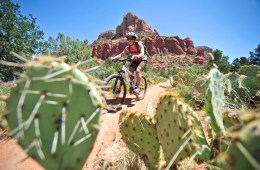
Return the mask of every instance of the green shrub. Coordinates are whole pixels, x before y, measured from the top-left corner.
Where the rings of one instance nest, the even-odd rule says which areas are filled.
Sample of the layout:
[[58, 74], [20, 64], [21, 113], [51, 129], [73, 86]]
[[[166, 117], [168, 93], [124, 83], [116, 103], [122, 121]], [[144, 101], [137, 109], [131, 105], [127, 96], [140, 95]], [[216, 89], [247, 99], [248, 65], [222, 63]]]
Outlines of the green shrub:
[[11, 83], [7, 82], [9, 83], [0, 82], [0, 124], [0, 128], [5, 129], [7, 129], [7, 124], [4, 118], [3, 117], [5, 110], [6, 105], [4, 101], [1, 100], [1, 98], [4, 98], [4, 96], [9, 96], [11, 87], [15, 84]]

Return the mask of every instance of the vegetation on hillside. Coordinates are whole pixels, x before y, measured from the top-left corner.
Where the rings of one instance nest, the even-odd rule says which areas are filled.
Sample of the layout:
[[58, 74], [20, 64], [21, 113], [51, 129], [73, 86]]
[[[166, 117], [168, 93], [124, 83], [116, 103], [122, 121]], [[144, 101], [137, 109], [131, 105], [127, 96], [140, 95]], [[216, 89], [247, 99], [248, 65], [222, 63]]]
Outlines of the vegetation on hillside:
[[78, 39], [73, 39], [68, 36], [66, 36], [62, 33], [58, 33], [57, 38], [51, 37], [50, 36], [47, 42], [47, 48], [45, 52], [46, 54], [50, 55], [54, 55], [58, 57], [66, 56], [66, 62], [69, 63], [76, 63], [81, 61], [85, 61], [91, 59], [92, 51], [92, 50], [91, 46], [86, 47], [84, 43]]

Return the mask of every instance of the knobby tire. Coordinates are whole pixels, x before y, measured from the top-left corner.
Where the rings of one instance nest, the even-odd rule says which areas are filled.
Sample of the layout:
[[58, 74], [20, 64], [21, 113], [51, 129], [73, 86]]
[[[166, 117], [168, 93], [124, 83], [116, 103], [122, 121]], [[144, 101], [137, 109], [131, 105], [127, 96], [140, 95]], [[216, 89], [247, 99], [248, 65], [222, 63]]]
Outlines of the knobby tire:
[[[105, 97], [108, 104], [116, 105], [119, 104], [123, 104], [125, 100], [127, 91], [126, 85], [124, 81], [120, 75], [116, 74], [112, 74], [106, 79], [105, 84], [108, 87], [107, 92], [108, 93]], [[118, 87], [120, 87], [120, 92], [116, 94], [115, 93], [116, 90], [119, 90]], [[119, 86], [121, 85], [121, 87]]]
[[140, 89], [139, 100], [145, 99], [144, 98], [146, 94], [147, 88], [147, 83], [146, 78], [142, 76], [140, 84]]

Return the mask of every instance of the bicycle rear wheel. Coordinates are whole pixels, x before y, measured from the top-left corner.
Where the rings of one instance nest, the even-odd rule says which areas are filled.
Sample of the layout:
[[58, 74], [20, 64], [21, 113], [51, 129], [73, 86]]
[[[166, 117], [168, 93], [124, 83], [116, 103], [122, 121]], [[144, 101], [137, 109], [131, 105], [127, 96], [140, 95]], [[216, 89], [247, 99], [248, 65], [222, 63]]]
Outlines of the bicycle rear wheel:
[[121, 76], [117, 74], [113, 74], [107, 78], [105, 83], [106, 87], [104, 91], [105, 91], [104, 96], [108, 105], [114, 105], [123, 104], [126, 96], [126, 85], [124, 81]]
[[147, 83], [146, 78], [142, 76], [139, 88], [140, 88], [140, 93], [138, 95], [138, 99], [140, 100], [144, 99], [145, 95], [146, 95], [147, 87]]

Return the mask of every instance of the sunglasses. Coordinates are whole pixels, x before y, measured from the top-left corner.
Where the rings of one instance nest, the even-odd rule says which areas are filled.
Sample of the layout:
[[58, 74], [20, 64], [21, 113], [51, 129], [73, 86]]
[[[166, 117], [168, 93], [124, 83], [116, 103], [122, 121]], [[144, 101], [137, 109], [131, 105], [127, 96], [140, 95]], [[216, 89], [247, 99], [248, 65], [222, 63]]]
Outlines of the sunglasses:
[[135, 39], [131, 37], [127, 37], [127, 40], [133, 40]]

